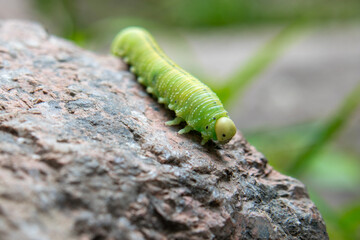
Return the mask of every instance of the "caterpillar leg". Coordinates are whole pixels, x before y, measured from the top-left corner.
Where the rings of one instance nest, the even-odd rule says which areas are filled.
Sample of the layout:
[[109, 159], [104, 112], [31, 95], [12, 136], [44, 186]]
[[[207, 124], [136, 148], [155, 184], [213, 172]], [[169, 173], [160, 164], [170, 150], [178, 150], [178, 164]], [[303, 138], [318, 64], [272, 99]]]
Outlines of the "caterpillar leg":
[[158, 100], [158, 102], [162, 104], [166, 103], [165, 98], [161, 97], [159, 97]]
[[167, 121], [165, 124], [169, 126], [176, 125], [177, 125], [184, 121], [185, 120], [180, 117], [177, 117], [171, 121]]
[[144, 79], [142, 77], [138, 77], [137, 79], [139, 83], [143, 84], [144, 83]]
[[180, 134], [184, 134], [189, 132], [194, 129], [192, 127], [188, 125], [189, 126], [187, 126], [179, 131], [177, 132]]
[[172, 104], [168, 104], [168, 108], [171, 110], [174, 110], [174, 105]]
[[201, 145], [204, 145], [207, 141], [208, 143], [209, 138], [205, 137], [204, 136], [201, 142]]
[[151, 94], [152, 92], [153, 94], [153, 88], [152, 87], [148, 87], [147, 86], [146, 91]]

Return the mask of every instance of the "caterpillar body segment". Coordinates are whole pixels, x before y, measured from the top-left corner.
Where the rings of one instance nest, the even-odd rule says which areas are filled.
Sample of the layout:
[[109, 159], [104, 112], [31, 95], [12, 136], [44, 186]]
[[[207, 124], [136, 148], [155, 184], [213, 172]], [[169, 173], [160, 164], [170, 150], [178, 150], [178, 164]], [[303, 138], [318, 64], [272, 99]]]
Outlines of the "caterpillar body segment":
[[210, 139], [223, 143], [227, 143], [236, 134], [236, 128], [233, 122], [229, 117], [217, 95], [208, 87], [200, 81], [182, 69], [166, 56], [149, 33], [144, 29], [137, 27], [130, 27], [121, 31], [114, 40], [112, 46], [112, 53], [123, 58], [125, 62], [129, 64], [131, 72], [137, 75], [138, 82], [146, 86], [146, 90], [158, 99], [158, 102], [167, 105], [167, 107], [175, 112], [177, 117], [174, 120], [166, 122], [166, 125], [177, 125], [184, 121], [187, 123], [187, 126], [179, 131], [179, 134], [183, 134], [193, 130], [200, 132], [203, 138], [201, 144], [205, 144]]

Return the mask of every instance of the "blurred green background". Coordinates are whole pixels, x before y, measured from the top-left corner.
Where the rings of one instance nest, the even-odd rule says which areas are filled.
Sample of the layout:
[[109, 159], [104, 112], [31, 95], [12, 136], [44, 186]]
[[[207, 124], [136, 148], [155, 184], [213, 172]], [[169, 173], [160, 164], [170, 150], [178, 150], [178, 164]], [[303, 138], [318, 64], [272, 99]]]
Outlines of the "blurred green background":
[[299, 179], [306, 184], [312, 199], [320, 210], [326, 222], [330, 239], [360, 239], [360, 47], [360, 0], [339, 1], [333, 0], [276, 0], [272, 1], [264, 0], [249, 1], [237, 0], [41, 0], [1, 0], [0, 18], [18, 18], [34, 20], [46, 26], [50, 32], [69, 39], [81, 46], [104, 54], [108, 53], [111, 40], [121, 28], [131, 25], [139, 25], [149, 29], [171, 58], [206, 83], [216, 91], [228, 109], [237, 126], [251, 143], [267, 157], [270, 163], [276, 170]]

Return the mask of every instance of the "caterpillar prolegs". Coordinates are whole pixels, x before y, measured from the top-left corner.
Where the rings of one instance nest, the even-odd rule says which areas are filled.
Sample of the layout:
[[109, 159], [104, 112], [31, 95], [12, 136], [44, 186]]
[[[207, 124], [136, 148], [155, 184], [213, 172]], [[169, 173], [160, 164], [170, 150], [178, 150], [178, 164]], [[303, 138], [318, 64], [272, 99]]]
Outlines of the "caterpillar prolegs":
[[159, 103], [165, 104], [176, 113], [176, 118], [171, 121], [166, 122], [166, 125], [177, 125], [185, 121], [188, 125], [180, 130], [178, 134], [183, 134], [193, 130], [200, 132], [202, 136], [202, 145], [211, 139], [223, 143], [227, 143], [235, 135], [236, 131], [235, 125], [228, 115], [219, 99], [211, 89], [200, 81], [182, 69], [166, 56], [149, 33], [145, 29], [137, 27], [128, 27], [120, 32], [113, 41], [112, 46], [112, 53], [123, 58], [125, 62], [129, 64], [131, 71], [136, 74], [139, 82], [147, 87], [146, 90], [158, 99]]

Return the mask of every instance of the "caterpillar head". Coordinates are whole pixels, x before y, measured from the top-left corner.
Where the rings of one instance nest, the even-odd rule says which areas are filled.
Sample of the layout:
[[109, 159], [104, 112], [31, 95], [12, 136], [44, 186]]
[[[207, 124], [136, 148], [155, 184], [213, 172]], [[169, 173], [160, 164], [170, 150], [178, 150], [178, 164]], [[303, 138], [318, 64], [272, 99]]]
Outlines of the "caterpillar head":
[[236, 132], [236, 127], [234, 123], [230, 118], [226, 117], [222, 117], [218, 119], [215, 124], [215, 129], [217, 140], [222, 144], [224, 144], [230, 141], [235, 134]]

